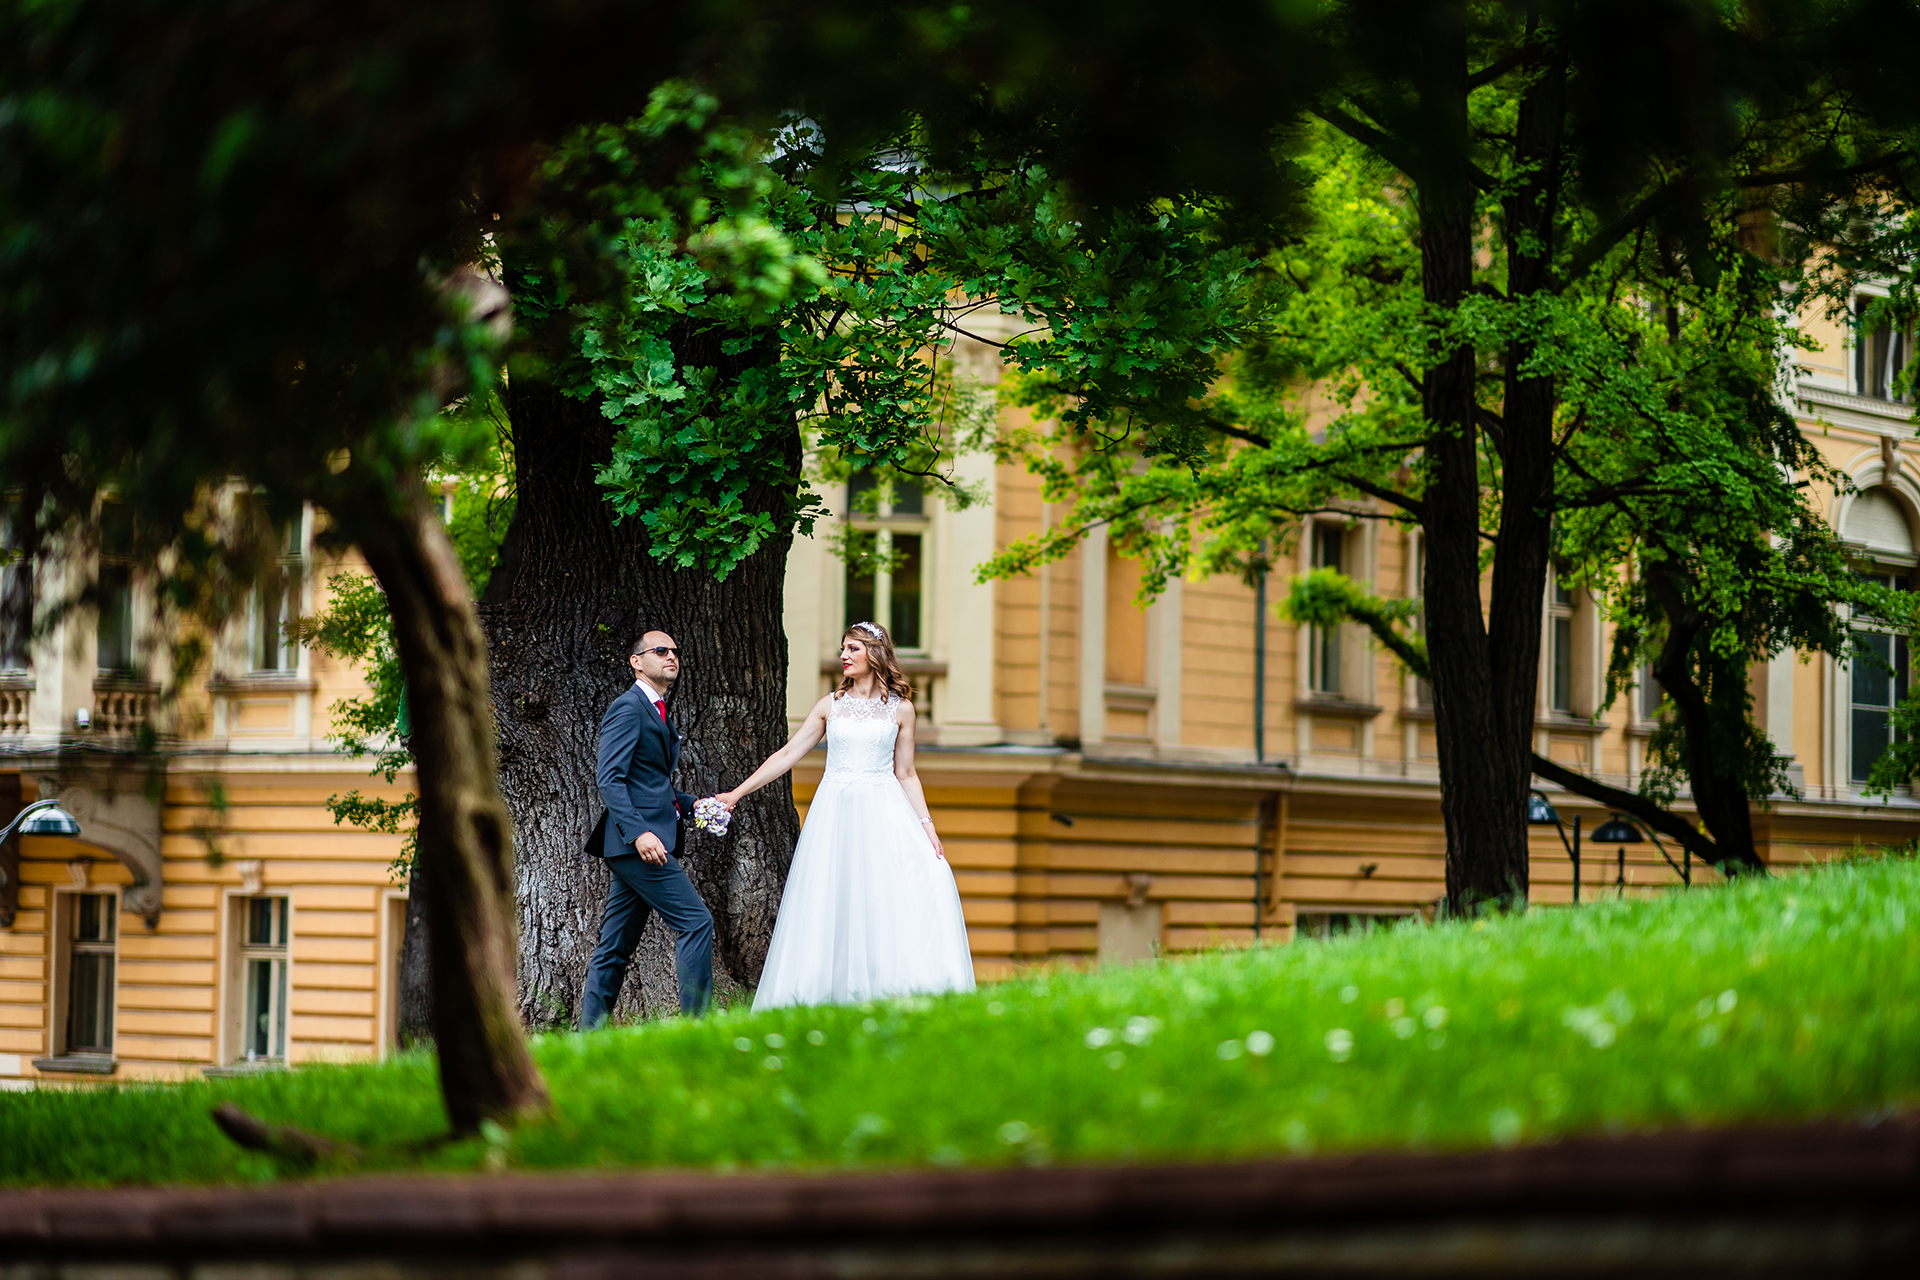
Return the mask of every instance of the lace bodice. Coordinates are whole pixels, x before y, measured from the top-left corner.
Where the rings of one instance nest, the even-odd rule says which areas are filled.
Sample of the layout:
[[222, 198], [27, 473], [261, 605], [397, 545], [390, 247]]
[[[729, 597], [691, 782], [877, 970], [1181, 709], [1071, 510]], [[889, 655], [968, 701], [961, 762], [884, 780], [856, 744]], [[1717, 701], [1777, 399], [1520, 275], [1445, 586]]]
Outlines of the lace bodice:
[[826, 731], [827, 757], [823, 779], [891, 779], [898, 726], [897, 716], [900, 700], [896, 698], [862, 699], [848, 695], [831, 700]]

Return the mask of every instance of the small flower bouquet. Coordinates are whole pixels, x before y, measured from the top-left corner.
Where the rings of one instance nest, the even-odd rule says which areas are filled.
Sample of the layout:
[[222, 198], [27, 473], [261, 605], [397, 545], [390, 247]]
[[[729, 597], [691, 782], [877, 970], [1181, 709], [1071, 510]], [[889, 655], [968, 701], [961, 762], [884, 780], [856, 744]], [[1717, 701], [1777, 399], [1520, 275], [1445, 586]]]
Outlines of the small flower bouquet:
[[726, 834], [730, 822], [731, 812], [717, 797], [709, 797], [697, 801], [694, 810], [694, 824], [698, 830], [721, 836]]

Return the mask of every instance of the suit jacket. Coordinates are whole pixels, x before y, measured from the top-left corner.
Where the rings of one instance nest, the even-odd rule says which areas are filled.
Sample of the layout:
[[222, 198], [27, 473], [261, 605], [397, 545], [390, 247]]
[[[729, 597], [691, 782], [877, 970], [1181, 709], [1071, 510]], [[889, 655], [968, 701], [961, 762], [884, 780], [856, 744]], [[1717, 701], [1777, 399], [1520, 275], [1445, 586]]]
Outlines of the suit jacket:
[[636, 682], [615, 700], [604, 715], [600, 729], [597, 759], [597, 784], [605, 808], [584, 851], [605, 858], [636, 852], [634, 842], [644, 832], [652, 831], [670, 853], [678, 850], [680, 820], [691, 817], [695, 797], [673, 788], [671, 779], [680, 751], [679, 734], [663, 719]]

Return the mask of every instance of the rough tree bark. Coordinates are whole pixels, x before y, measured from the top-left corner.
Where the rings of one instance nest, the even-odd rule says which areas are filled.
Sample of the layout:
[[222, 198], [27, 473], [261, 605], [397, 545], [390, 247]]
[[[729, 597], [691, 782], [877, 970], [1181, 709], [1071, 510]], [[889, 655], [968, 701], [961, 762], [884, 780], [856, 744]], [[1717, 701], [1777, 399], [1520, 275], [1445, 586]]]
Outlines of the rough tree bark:
[[420, 809], [417, 857], [429, 883], [425, 913], [432, 984], [432, 1022], [443, 1098], [454, 1133], [472, 1133], [484, 1118], [510, 1122], [546, 1106], [548, 1098], [526, 1043], [514, 992], [515, 926], [513, 907], [511, 823], [497, 783], [493, 718], [486, 677], [486, 647], [460, 561], [422, 484], [407, 481], [400, 505], [386, 492], [367, 495], [361, 510], [342, 520], [343, 530], [362, 550], [387, 599], [407, 681]]
[[[1514, 690], [1517, 668], [1537, 662], [1537, 654], [1503, 651], [1525, 628], [1499, 611], [1501, 588], [1511, 589], [1514, 571], [1496, 572], [1494, 636], [1482, 612], [1480, 559], [1481, 487], [1474, 350], [1462, 345], [1423, 378], [1423, 408], [1433, 438], [1427, 450], [1429, 481], [1419, 514], [1426, 541], [1425, 597], [1447, 848], [1446, 871], [1449, 909], [1463, 913], [1525, 895], [1528, 875], [1525, 812], [1533, 703], [1530, 684], [1523, 712], [1517, 713]], [[1468, 173], [1467, 60], [1464, 12], [1433, 10], [1416, 77], [1421, 117], [1429, 133], [1433, 166], [1417, 174], [1424, 299], [1442, 313], [1456, 310], [1472, 286], [1475, 223], [1474, 194]]]
[[[627, 647], [646, 628], [672, 633], [683, 652], [682, 673], [667, 705], [684, 743], [677, 784], [703, 796], [737, 783], [786, 739], [783, 587], [789, 537], [774, 538], [722, 582], [701, 571], [671, 569], [647, 554], [644, 527], [634, 518], [618, 524], [593, 471], [610, 458], [614, 431], [598, 407], [521, 378], [509, 392], [517, 489], [516, 513], [480, 610], [487, 629], [501, 752], [501, 783], [515, 821], [520, 922], [519, 991], [523, 1016], [536, 1029], [573, 1026], [604, 905], [608, 875], [600, 860], [582, 856], [582, 846], [601, 808], [594, 782], [598, 726], [607, 706], [630, 682]], [[689, 831], [682, 859], [716, 924], [716, 989], [722, 999], [757, 983], [799, 826], [789, 783], [785, 779], [743, 804], [724, 840]], [[646, 928], [616, 1018], [662, 1015], [678, 1009], [670, 935], [656, 918]], [[798, 462], [798, 430], [772, 446]]]
[[1651, 670], [1673, 704], [1685, 733], [1688, 778], [1695, 809], [1713, 835], [1714, 863], [1728, 874], [1765, 870], [1754, 843], [1750, 797], [1740, 778], [1724, 768], [1714, 749], [1716, 710], [1694, 677], [1694, 655], [1709, 618], [1689, 604], [1682, 586], [1669, 573], [1649, 572], [1646, 581], [1668, 620], [1667, 636]]
[[417, 857], [409, 877], [405, 924], [398, 958], [396, 1039], [403, 1048], [432, 1045], [432, 987], [426, 906], [431, 889], [429, 878]]

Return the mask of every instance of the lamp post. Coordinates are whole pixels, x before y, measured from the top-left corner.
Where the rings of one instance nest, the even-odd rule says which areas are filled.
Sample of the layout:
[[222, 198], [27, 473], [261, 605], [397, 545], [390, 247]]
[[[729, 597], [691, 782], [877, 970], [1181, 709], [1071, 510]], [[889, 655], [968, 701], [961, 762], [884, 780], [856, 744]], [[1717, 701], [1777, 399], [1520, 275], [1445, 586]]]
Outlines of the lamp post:
[[[72, 838], [80, 836], [81, 826], [77, 819], [60, 807], [56, 799], [44, 799], [25, 806], [0, 832], [0, 845], [17, 834]], [[5, 883], [5, 871], [0, 869], [0, 883]]]
[[1570, 858], [1573, 869], [1573, 903], [1579, 905], [1581, 887], [1580, 860], [1582, 815], [1576, 814], [1573, 821], [1571, 842], [1557, 811], [1540, 790], [1531, 789], [1528, 801], [1528, 825], [1555, 825]]
[[1670, 867], [1679, 875], [1685, 886], [1690, 888], [1691, 849], [1683, 844], [1683, 861], [1676, 864], [1657, 834], [1649, 827], [1629, 816], [1616, 811], [1610, 814], [1609, 819], [1593, 832], [1591, 838], [1598, 843], [1613, 843], [1617, 845], [1619, 895], [1624, 898], [1624, 864], [1626, 844], [1643, 842], [1642, 831], [1652, 841]]

